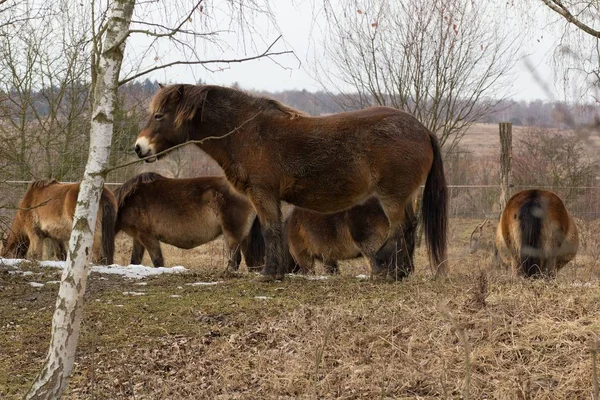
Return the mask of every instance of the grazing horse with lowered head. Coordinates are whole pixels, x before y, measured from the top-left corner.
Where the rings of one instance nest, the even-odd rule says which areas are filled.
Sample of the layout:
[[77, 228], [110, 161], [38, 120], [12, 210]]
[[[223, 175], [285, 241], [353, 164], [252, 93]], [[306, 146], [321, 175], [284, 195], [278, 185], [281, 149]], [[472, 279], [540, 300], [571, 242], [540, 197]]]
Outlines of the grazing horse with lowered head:
[[164, 177], [156, 173], [143, 173], [127, 181], [114, 192], [118, 202], [118, 210], [116, 232], [123, 231], [133, 238], [133, 247], [130, 264], [140, 264], [146, 249], [155, 267], [165, 266], [159, 242], [163, 242], [184, 249], [190, 249], [211, 241], [223, 234], [228, 254], [228, 269], [238, 270], [242, 252], [249, 269], [263, 266], [265, 247], [260, 225], [252, 204], [243, 196], [236, 193], [223, 176], [211, 176], [188, 179], [173, 179]]
[[[40, 180], [31, 183], [20, 203], [2, 250], [2, 257], [24, 258], [30, 249], [32, 258], [40, 260], [43, 255], [43, 240], [49, 238], [58, 248], [59, 258], [65, 260], [67, 255], [66, 251], [71, 234], [78, 193], [79, 193], [80, 183], [60, 183], [55, 180]], [[111, 191], [103, 187], [98, 214], [97, 223], [94, 235], [93, 252], [93, 263], [112, 264], [114, 255], [115, 224], [117, 209], [116, 201]]]
[[396, 240], [402, 229], [406, 204], [425, 182], [422, 217], [431, 264], [441, 272], [446, 260], [447, 206], [448, 191], [437, 137], [413, 116], [394, 108], [378, 107], [320, 117], [312, 117], [274, 100], [251, 95], [237, 89], [208, 85], [178, 85], [163, 86], [153, 98], [150, 107], [151, 116], [137, 138], [135, 149], [139, 157], [154, 161], [162, 151], [191, 140], [204, 140], [196, 143], [221, 166], [227, 178], [236, 189], [247, 196], [254, 206], [261, 223], [266, 244], [266, 262], [263, 272], [263, 281], [284, 277], [285, 269], [282, 241], [281, 201], [322, 213], [334, 213], [362, 203], [373, 195], [379, 199], [389, 223], [388, 238], [378, 251], [378, 259], [384, 260], [372, 274], [380, 276], [394, 275]]
[[511, 265], [513, 272], [528, 277], [554, 277], [559, 270], [575, 257], [579, 246], [578, 231], [573, 219], [566, 209], [562, 201], [557, 195], [549, 190], [522, 190], [510, 198], [501, 216], [497, 229], [495, 245], [495, 255], [501, 263]]
[[[377, 252], [385, 242], [388, 236], [389, 228], [389, 222], [379, 201], [376, 197], [371, 197], [364, 203], [347, 210], [331, 214], [323, 214], [300, 208], [295, 207], [284, 222], [284, 244], [289, 248], [288, 263], [288, 271], [305, 273], [312, 272], [315, 260], [321, 261], [328, 273], [338, 273], [338, 260], [351, 259], [364, 256], [373, 270], [378, 267]], [[405, 225], [402, 236], [398, 238], [398, 242], [396, 252], [400, 252], [398, 273], [407, 276], [414, 268], [413, 259], [417, 221], [414, 210], [414, 203], [410, 201], [407, 207]]]

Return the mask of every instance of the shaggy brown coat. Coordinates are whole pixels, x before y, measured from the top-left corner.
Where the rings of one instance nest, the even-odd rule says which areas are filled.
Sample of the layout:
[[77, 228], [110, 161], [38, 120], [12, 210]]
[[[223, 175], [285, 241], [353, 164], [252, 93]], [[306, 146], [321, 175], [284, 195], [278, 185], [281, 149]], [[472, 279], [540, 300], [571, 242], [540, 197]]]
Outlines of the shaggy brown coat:
[[573, 219], [566, 209], [561, 199], [552, 192], [544, 190], [524, 190], [511, 197], [503, 212], [497, 228], [495, 247], [495, 253], [501, 263], [510, 265], [514, 272], [529, 277], [554, 277], [557, 272], [575, 257], [579, 246], [578, 231]]
[[252, 204], [243, 196], [235, 192], [224, 177], [216, 176], [201, 177], [189, 179], [170, 179], [155, 173], [143, 173], [129, 180], [115, 191], [118, 202], [117, 232], [123, 231], [133, 238], [132, 264], [140, 264], [146, 249], [155, 267], [164, 267], [160, 241], [184, 249], [190, 249], [211, 241], [223, 234], [226, 244], [229, 269], [238, 270], [242, 251], [248, 268], [262, 267], [264, 263], [264, 243], [259, 222]]
[[[59, 258], [65, 260], [67, 255], [66, 251], [71, 234], [80, 183], [60, 183], [55, 180], [39, 180], [31, 183], [20, 203], [11, 227], [5, 239], [1, 257], [9, 257], [24, 258], [29, 250], [32, 258], [40, 260], [43, 255], [43, 240], [48, 238], [55, 242], [59, 250]], [[117, 206], [115, 198], [110, 190], [104, 188], [101, 197], [94, 238], [92, 262], [104, 264], [113, 264], [114, 246], [115, 224]]]
[[[389, 230], [389, 222], [378, 199], [372, 196], [364, 203], [345, 211], [331, 214], [316, 213], [309, 210], [295, 207], [286, 219], [284, 225], [284, 237], [289, 249], [288, 264], [288, 271], [295, 273], [299, 272], [304, 273], [313, 272], [315, 259], [321, 261], [328, 273], [338, 273], [338, 260], [350, 259], [364, 256], [373, 270], [378, 267], [377, 252], [386, 241]], [[417, 222], [412, 201], [407, 209], [407, 214], [402, 237], [398, 238], [397, 251], [402, 253], [399, 259], [402, 266], [397, 272], [407, 276], [413, 269], [414, 238]]]

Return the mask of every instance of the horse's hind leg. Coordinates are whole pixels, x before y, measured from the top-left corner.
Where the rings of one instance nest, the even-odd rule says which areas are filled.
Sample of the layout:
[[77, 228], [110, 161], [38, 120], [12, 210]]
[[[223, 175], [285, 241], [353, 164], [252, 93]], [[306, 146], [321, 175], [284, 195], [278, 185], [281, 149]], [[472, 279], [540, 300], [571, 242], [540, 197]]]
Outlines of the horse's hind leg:
[[140, 265], [143, 259], [143, 257], [145, 252], [145, 248], [143, 244], [138, 240], [134, 238], [133, 241], [133, 245], [131, 257], [130, 262], [130, 264], [135, 265]]
[[149, 236], [141, 236], [140, 239], [141, 242], [148, 252], [154, 267], [164, 267], [164, 262], [160, 245], [160, 242], [156, 238]]
[[414, 212], [409, 211], [413, 207], [405, 207], [406, 199], [401, 199], [398, 197], [384, 197], [380, 199], [385, 213], [388, 218], [390, 226], [388, 237], [385, 242], [377, 252], [377, 267], [373, 274], [376, 277], [385, 277], [386, 275], [396, 280], [401, 279], [407, 276], [412, 272], [413, 268], [412, 256], [414, 252], [414, 236], [416, 226]]

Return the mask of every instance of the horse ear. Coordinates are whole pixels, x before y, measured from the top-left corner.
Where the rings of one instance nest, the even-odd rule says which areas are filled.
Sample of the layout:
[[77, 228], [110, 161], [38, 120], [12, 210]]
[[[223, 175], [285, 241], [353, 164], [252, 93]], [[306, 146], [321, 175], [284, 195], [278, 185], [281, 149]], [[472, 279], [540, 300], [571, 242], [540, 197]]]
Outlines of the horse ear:
[[160, 89], [164, 89], [165, 87], [166, 86], [160, 83], [158, 83]]

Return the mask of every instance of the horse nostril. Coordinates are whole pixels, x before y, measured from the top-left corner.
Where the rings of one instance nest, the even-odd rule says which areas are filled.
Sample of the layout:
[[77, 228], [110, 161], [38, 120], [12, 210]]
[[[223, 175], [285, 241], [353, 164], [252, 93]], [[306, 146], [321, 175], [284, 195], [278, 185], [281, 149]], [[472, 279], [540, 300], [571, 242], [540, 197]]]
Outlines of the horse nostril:
[[135, 147], [135, 151], [138, 156], [140, 155], [141, 149], [138, 143], [137, 145], [136, 143]]

